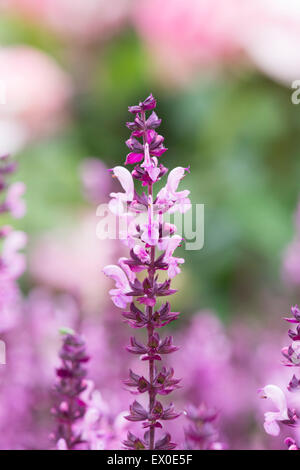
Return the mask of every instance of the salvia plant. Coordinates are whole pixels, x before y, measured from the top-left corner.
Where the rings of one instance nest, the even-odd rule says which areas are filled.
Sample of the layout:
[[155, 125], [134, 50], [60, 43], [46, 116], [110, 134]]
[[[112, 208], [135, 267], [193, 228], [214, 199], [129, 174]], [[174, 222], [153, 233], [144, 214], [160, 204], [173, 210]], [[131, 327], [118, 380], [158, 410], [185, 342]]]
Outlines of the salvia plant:
[[[172, 442], [170, 434], [166, 432], [158, 437], [156, 431], [163, 427], [163, 423], [179, 416], [172, 403], [166, 406], [161, 403], [159, 396], [169, 395], [172, 391], [178, 388], [180, 380], [174, 377], [174, 369], [161, 366], [162, 357], [177, 350], [171, 336], [163, 337], [159, 331], [162, 327], [177, 319], [180, 313], [171, 311], [170, 303], [166, 301], [158, 304], [158, 298], [167, 297], [176, 292], [171, 286], [171, 281], [179, 272], [184, 259], [173, 256], [175, 250], [182, 242], [182, 237], [176, 233], [176, 226], [168, 222], [163, 215], [178, 212], [183, 213], [190, 209], [189, 190], [177, 191], [179, 183], [189, 169], [182, 167], [175, 168], [169, 173], [165, 186], [155, 194], [155, 185], [169, 170], [158, 160], [167, 150], [164, 146], [164, 138], [156, 132], [161, 122], [154, 110], [156, 101], [152, 94], [142, 102], [127, 109], [133, 116], [133, 120], [125, 124], [132, 133], [126, 144], [130, 150], [124, 165], [134, 165], [132, 172], [122, 166], [117, 166], [112, 169], [113, 176], [119, 180], [124, 192], [112, 193], [109, 205], [111, 212], [117, 216], [121, 227], [125, 228], [122, 233], [122, 238], [129, 249], [129, 257], [119, 259], [119, 265], [109, 265], [104, 268], [104, 273], [115, 281], [115, 288], [109, 291], [115, 305], [123, 310], [123, 317], [130, 327], [136, 329], [145, 329], [147, 337], [144, 343], [132, 335], [127, 351], [138, 356], [148, 364], [148, 373], [142, 376], [130, 370], [129, 377], [125, 382], [127, 387], [135, 393], [148, 394], [148, 404], [146, 408], [136, 400], [131, 404], [127, 420], [135, 422], [140, 421], [145, 431], [143, 437], [138, 437], [129, 432], [124, 444], [127, 449], [174, 449], [177, 445]], [[146, 191], [135, 191], [134, 180]], [[159, 273], [165, 273], [165, 279], [161, 280]], [[142, 273], [138, 278], [137, 273]]]
[[[262, 398], [266, 398], [271, 400], [277, 409], [276, 411], [269, 411], [265, 413], [265, 418], [264, 427], [266, 432], [273, 436], [278, 436], [280, 433], [280, 427], [279, 423], [292, 428], [299, 424], [299, 411], [288, 406], [286, 395], [282, 389], [276, 385], [270, 384], [259, 390], [260, 394], [262, 391]], [[292, 324], [297, 325], [295, 330], [290, 328], [288, 331], [288, 335], [292, 342], [289, 346], [283, 348], [281, 352], [284, 358], [283, 365], [289, 367], [300, 367], [300, 310], [297, 304], [291, 307], [291, 317], [283, 318], [288, 322]], [[294, 374], [287, 387], [288, 393], [300, 392], [300, 379]], [[300, 450], [298, 445], [293, 437], [286, 437], [285, 443], [289, 450]]]
[[89, 359], [86, 353], [86, 348], [84, 340], [72, 331], [62, 331], [63, 337], [63, 343], [59, 355], [61, 361], [61, 365], [56, 371], [57, 380], [53, 391], [55, 402], [51, 411], [57, 423], [56, 431], [50, 436], [59, 449], [70, 450], [74, 449], [83, 442], [82, 436], [77, 424], [85, 415], [87, 406], [85, 402], [82, 398], [82, 393], [87, 389], [87, 383], [85, 379], [87, 372], [85, 365]]

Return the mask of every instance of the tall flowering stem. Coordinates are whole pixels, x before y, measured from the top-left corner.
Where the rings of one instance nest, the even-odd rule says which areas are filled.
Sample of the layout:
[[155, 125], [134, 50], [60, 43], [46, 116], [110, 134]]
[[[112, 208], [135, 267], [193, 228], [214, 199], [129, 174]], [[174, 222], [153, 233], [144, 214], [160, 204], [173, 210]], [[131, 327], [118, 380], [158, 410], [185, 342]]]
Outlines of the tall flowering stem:
[[[271, 435], [276, 436], [280, 435], [280, 428], [279, 423], [286, 426], [295, 427], [300, 425], [300, 410], [288, 407], [286, 395], [277, 385], [270, 384], [258, 391], [262, 394], [262, 398], [267, 398], [271, 400], [275, 406], [277, 410], [266, 412], [264, 426], [266, 432]], [[297, 304], [291, 307], [291, 317], [283, 318], [289, 323], [297, 327], [294, 329], [290, 328], [288, 331], [288, 336], [292, 341], [290, 345], [282, 349], [282, 354], [284, 358], [283, 365], [288, 367], [299, 368], [300, 366], [300, 310]], [[300, 379], [294, 374], [287, 387], [287, 392], [300, 393]], [[300, 450], [300, 443], [295, 441], [295, 439], [289, 437], [285, 439], [285, 443], [289, 450]]]
[[[182, 243], [182, 237], [176, 234], [176, 227], [166, 220], [168, 215], [177, 211], [183, 213], [190, 209], [189, 190], [177, 191], [178, 186], [188, 168], [178, 167], [170, 172], [165, 186], [155, 195], [154, 186], [168, 171], [158, 160], [167, 150], [164, 146], [164, 138], [155, 131], [159, 126], [161, 121], [153, 110], [156, 106], [156, 99], [151, 95], [135, 106], [130, 106], [128, 111], [134, 115], [134, 120], [126, 124], [131, 131], [131, 137], [125, 142], [131, 151], [126, 158], [125, 165], [135, 165], [132, 172], [123, 167], [118, 166], [112, 169], [113, 176], [119, 180], [124, 192], [112, 193], [109, 205], [111, 212], [119, 217], [119, 225], [123, 227], [122, 238], [130, 251], [130, 258], [121, 258], [118, 265], [109, 265], [104, 268], [104, 273], [115, 281], [115, 288], [110, 290], [112, 301], [120, 308], [127, 310], [122, 312], [126, 322], [133, 328], [146, 328], [148, 341], [144, 344], [132, 336], [127, 351], [140, 356], [142, 361], [148, 362], [148, 371], [147, 378], [139, 375], [130, 370], [129, 379], [124, 382], [131, 389], [135, 389], [134, 393], [148, 393], [148, 405], [146, 409], [138, 401], [134, 401], [130, 407], [130, 413], [126, 418], [130, 421], [141, 421], [146, 431], [142, 439], [130, 433], [123, 445], [130, 449], [173, 449], [177, 445], [171, 442], [171, 437], [168, 432], [158, 438], [155, 431], [163, 427], [162, 422], [176, 418], [180, 414], [175, 411], [172, 403], [165, 407], [158, 399], [158, 395], [168, 395], [179, 386], [180, 379], [174, 378], [173, 368], [158, 367], [163, 355], [172, 353], [178, 349], [174, 344], [171, 336], [161, 337], [157, 330], [175, 320], [179, 316], [179, 312], [171, 312], [170, 302], [164, 302], [157, 306], [158, 297], [166, 297], [176, 292], [171, 286], [171, 279], [180, 273], [180, 266], [185, 259], [173, 257], [174, 250]], [[146, 192], [138, 193], [134, 186], [134, 179], [146, 188]], [[166, 273], [166, 279], [159, 282], [159, 271]], [[139, 272], [144, 272], [144, 279], [136, 278]]]
[[76, 424], [84, 417], [86, 410], [86, 404], [81, 397], [87, 386], [85, 378], [87, 371], [84, 364], [90, 359], [86, 353], [84, 340], [82, 338], [71, 331], [64, 332], [63, 343], [59, 355], [61, 362], [61, 366], [56, 370], [57, 380], [54, 386], [55, 404], [51, 411], [57, 422], [57, 427], [53, 436], [51, 436], [59, 449], [70, 450], [74, 449], [83, 442], [80, 430]]

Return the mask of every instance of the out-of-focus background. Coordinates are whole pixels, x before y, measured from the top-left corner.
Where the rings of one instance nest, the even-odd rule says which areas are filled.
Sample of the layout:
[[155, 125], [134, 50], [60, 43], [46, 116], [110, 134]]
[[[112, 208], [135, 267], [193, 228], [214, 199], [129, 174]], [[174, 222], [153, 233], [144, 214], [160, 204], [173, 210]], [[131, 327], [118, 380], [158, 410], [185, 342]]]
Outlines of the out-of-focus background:
[[[274, 448], [281, 446], [282, 438], [269, 439], [263, 432], [263, 407], [256, 395], [256, 389], [272, 380], [284, 385], [286, 372], [280, 364], [280, 351], [286, 330], [281, 318], [293, 303], [300, 302], [300, 217], [297, 213], [300, 167], [300, 105], [292, 104], [293, 82], [300, 79], [300, 6], [297, 0], [9, 0], [1, 2], [0, 31], [0, 153], [12, 153], [20, 164], [15, 179], [26, 184], [27, 215], [13, 225], [27, 233], [27, 270], [19, 281], [26, 306], [21, 314], [25, 327], [20, 334], [14, 333], [18, 320], [4, 329], [3, 335], [19, 345], [25, 333], [39, 345], [28, 353], [35, 366], [20, 366], [19, 375], [4, 378], [5, 388], [13, 386], [16, 397], [43, 379], [47, 383], [53, 381], [58, 327], [68, 323], [80, 303], [80, 324], [93, 351], [104, 350], [99, 363], [95, 357], [92, 367], [93, 379], [105, 394], [118, 386], [123, 367], [114, 356], [114, 371], [107, 366], [109, 347], [121, 353], [130, 333], [108, 298], [109, 281], [102, 276], [101, 267], [116, 261], [123, 249], [113, 242], [96, 240], [96, 205], [107, 201], [109, 192], [115, 187], [107, 169], [124, 162], [126, 154], [128, 108], [153, 92], [158, 101], [157, 113], [163, 120], [160, 131], [169, 150], [162, 158], [168, 168], [191, 165], [191, 172], [183, 182], [191, 191], [191, 202], [205, 204], [205, 245], [200, 251], [180, 251], [186, 261], [176, 283], [179, 291], [173, 298], [173, 310], [182, 312], [181, 318], [172, 328], [183, 351], [178, 353], [178, 374], [184, 376], [183, 388], [178, 399], [182, 406], [188, 401], [198, 404], [203, 400], [220, 407], [220, 427], [230, 448]], [[7, 435], [4, 447], [33, 447], [35, 428], [44, 426], [45, 439], [40, 446], [47, 446], [47, 400], [40, 382], [42, 399], [24, 398], [15, 418], [20, 434]], [[115, 411], [126, 409], [130, 399], [125, 391], [120, 404], [115, 393]], [[5, 429], [5, 412], [0, 411], [0, 429]], [[31, 380], [32, 368], [41, 367], [35, 378]], [[43, 358], [37, 366], [32, 357], [36, 354]], [[25, 354], [21, 346], [17, 346], [17, 358]], [[28, 407], [34, 407], [28, 418]], [[115, 334], [116, 323], [121, 331]]]

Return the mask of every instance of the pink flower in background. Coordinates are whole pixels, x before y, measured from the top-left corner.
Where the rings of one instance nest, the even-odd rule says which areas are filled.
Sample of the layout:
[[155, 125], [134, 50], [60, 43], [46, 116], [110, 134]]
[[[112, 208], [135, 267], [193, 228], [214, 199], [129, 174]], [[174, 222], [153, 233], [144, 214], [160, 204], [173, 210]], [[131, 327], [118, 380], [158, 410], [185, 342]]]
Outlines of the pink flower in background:
[[133, 21], [139, 33], [163, 71], [177, 81], [187, 77], [199, 67], [234, 60], [239, 56], [240, 46], [237, 34], [241, 0], [141, 0], [136, 2], [133, 14]]
[[111, 176], [105, 164], [100, 160], [96, 158], [86, 158], [80, 166], [79, 171], [80, 176], [83, 188], [83, 193], [86, 198], [90, 203], [94, 204], [98, 204], [106, 200], [109, 193], [112, 184], [111, 180]]
[[27, 46], [10, 46], [0, 48], [0, 81], [4, 84], [5, 96], [5, 103], [0, 106], [0, 153], [4, 153], [17, 151], [29, 140], [59, 128], [66, 114], [66, 108], [71, 95], [72, 87], [68, 76], [51, 57], [40, 51]]
[[27, 239], [26, 234], [20, 231], [13, 231], [8, 234], [3, 243], [2, 253], [0, 259], [0, 280], [15, 280], [19, 278], [23, 273], [25, 269], [25, 255], [19, 252], [21, 250], [25, 247]]
[[300, 61], [298, 53], [300, 38], [300, 5], [298, 0], [192, 0], [188, 1], [180, 0], [142, 0], [137, 2], [133, 11], [133, 21], [139, 33], [158, 65], [157, 70], [160, 75], [177, 82], [193, 77], [198, 70], [217, 65], [233, 64], [238, 60], [248, 60], [264, 73], [276, 80], [290, 86], [293, 81], [299, 79], [300, 73]]
[[35, 287], [29, 293], [23, 303], [23, 307], [27, 321], [27, 327], [30, 332], [31, 344], [35, 352], [35, 371], [34, 375], [41, 385], [49, 386], [53, 379], [53, 370], [58, 365], [56, 356], [53, 352], [58, 350], [61, 339], [58, 334], [59, 329], [63, 327], [72, 328], [76, 328], [79, 322], [80, 316], [79, 307], [74, 297], [66, 293], [55, 295], [48, 289]]
[[103, 278], [101, 289], [97, 278], [102, 267], [111, 261], [112, 257], [116, 250], [116, 246], [113, 240], [99, 240], [96, 235], [96, 226], [97, 220], [95, 215], [83, 213], [77, 218], [72, 225], [63, 229], [57, 229], [42, 236], [37, 240], [29, 257], [29, 269], [32, 276], [39, 283], [49, 287], [67, 291], [79, 295], [83, 309], [87, 312], [98, 312], [100, 307], [105, 303], [104, 292], [107, 284]]
[[13, 280], [9, 279], [0, 279], [0, 334], [10, 329], [15, 326], [19, 319], [22, 311], [22, 298], [19, 289], [17, 285]]
[[226, 448], [224, 444], [219, 441], [219, 435], [216, 423], [219, 412], [213, 408], [207, 408], [203, 403], [198, 407], [189, 405], [185, 413], [187, 419], [188, 425], [185, 429], [185, 436], [187, 449], [202, 450], [222, 450]]
[[88, 41], [104, 38], [111, 35], [114, 31], [119, 29], [124, 22], [131, 0], [115, 0], [112, 2], [105, 0], [9, 0], [8, 5], [16, 9], [16, 11], [31, 18], [39, 23], [41, 22], [62, 36], [73, 40]]
[[128, 423], [124, 418], [125, 412], [115, 415], [112, 412], [112, 408], [111, 403], [104, 400], [102, 395], [99, 390], [95, 389], [93, 381], [86, 381], [87, 387], [83, 393], [82, 398], [86, 404], [87, 407], [85, 415], [80, 427], [82, 431], [82, 438], [87, 441], [89, 450], [98, 450], [117, 449], [122, 448], [121, 444], [122, 440], [125, 436], [125, 430], [129, 427]]
[[21, 218], [25, 215], [26, 209], [26, 205], [22, 197], [25, 192], [26, 188], [25, 184], [21, 182], [15, 182], [8, 188], [6, 196], [5, 204], [11, 215], [15, 218]]
[[300, 4], [298, 0], [249, 0], [243, 3], [243, 15], [241, 19], [242, 28], [240, 30], [241, 43], [249, 57], [257, 67], [272, 78], [291, 87], [292, 82], [300, 77], [300, 60], [299, 56], [300, 34]]

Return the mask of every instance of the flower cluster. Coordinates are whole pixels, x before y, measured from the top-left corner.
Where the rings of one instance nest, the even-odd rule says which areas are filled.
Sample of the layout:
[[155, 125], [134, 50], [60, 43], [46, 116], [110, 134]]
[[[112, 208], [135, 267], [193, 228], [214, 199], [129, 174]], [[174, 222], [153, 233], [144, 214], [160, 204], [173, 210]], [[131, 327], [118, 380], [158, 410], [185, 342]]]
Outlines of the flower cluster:
[[[280, 427], [278, 423], [281, 423], [293, 427], [299, 425], [299, 421], [300, 415], [298, 410], [288, 407], [286, 396], [284, 392], [278, 386], [270, 384], [266, 386], [261, 390], [263, 393], [262, 397], [270, 399], [278, 409], [278, 411], [265, 412], [265, 418], [264, 427], [267, 433], [274, 436], [278, 436], [280, 432]], [[290, 329], [288, 331], [288, 335], [292, 341], [290, 345], [282, 349], [282, 354], [284, 358], [283, 365], [290, 367], [300, 367], [300, 308], [296, 305], [291, 307], [291, 311], [292, 317], [283, 318], [288, 322], [297, 325], [296, 330]], [[300, 381], [294, 374], [287, 387], [288, 392], [300, 392]], [[284, 441], [290, 450], [299, 450], [295, 440], [289, 437]]]
[[185, 413], [186, 417], [189, 421], [189, 426], [185, 429], [186, 449], [203, 450], [222, 450], [225, 448], [224, 444], [218, 441], [219, 437], [219, 433], [215, 423], [219, 413], [214, 408], [208, 408], [203, 404], [197, 407], [190, 405]]
[[[135, 106], [130, 106], [128, 111], [134, 115], [134, 120], [126, 124], [132, 133], [126, 143], [130, 151], [126, 158], [125, 164], [136, 164], [132, 172], [120, 165], [111, 170], [123, 188], [124, 192], [112, 193], [109, 205], [112, 213], [118, 216], [123, 227], [125, 227], [123, 239], [130, 250], [129, 258], [120, 258], [119, 266], [111, 265], [104, 268], [104, 273], [115, 281], [115, 288], [110, 291], [112, 300], [118, 308], [127, 309], [122, 314], [131, 328], [146, 328], [148, 335], [145, 345], [133, 336], [127, 349], [130, 353], [139, 355], [143, 361], [148, 361], [149, 367], [148, 377], [140, 376], [131, 371], [129, 379], [124, 382], [131, 389], [136, 389], [138, 393], [149, 393], [149, 405], [146, 410], [137, 400], [130, 406], [130, 413], [126, 418], [130, 421], [141, 421], [146, 431], [143, 440], [129, 433], [124, 445], [130, 449], [172, 449], [176, 447], [168, 433], [155, 441], [155, 430], [162, 427], [162, 421], [173, 419], [179, 415], [171, 404], [165, 408], [157, 398], [158, 395], [167, 395], [179, 386], [179, 380], [173, 377], [175, 371], [163, 367], [159, 369], [156, 364], [162, 360], [162, 356], [177, 351], [170, 336], [163, 338], [156, 330], [178, 318], [179, 312], [171, 312], [169, 301], [157, 306], [157, 298], [168, 296], [176, 292], [171, 286], [171, 279], [179, 273], [184, 259], [173, 256], [175, 250], [182, 242], [182, 237], [176, 234], [176, 227], [164, 220], [164, 214], [178, 212], [185, 213], [191, 206], [188, 190], [178, 191], [179, 184], [188, 168], [178, 167], [169, 172], [166, 185], [155, 195], [153, 189], [154, 184], [162, 178], [168, 171], [158, 160], [166, 150], [163, 137], [155, 132], [161, 121], [153, 110], [156, 106], [156, 99], [151, 95]], [[147, 193], [138, 194], [134, 187], [134, 179], [147, 189]], [[166, 280], [159, 280], [158, 271], [166, 272]], [[141, 271], [147, 273], [142, 281], [137, 276]], [[145, 115], [150, 111], [150, 116]]]
[[57, 381], [54, 386], [55, 404], [51, 411], [57, 422], [57, 428], [55, 432], [51, 437], [57, 444], [58, 449], [63, 449], [70, 450], [74, 449], [83, 442], [81, 434], [76, 428], [77, 421], [84, 417], [86, 410], [86, 404], [80, 396], [88, 386], [85, 380], [86, 372], [84, 365], [89, 359], [86, 353], [85, 347], [85, 343], [82, 338], [71, 331], [64, 332], [63, 344], [59, 354], [62, 364], [56, 371]]

